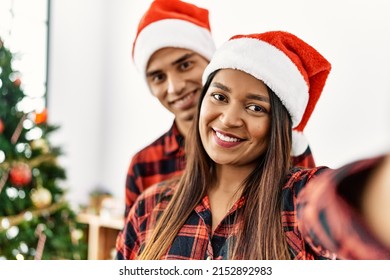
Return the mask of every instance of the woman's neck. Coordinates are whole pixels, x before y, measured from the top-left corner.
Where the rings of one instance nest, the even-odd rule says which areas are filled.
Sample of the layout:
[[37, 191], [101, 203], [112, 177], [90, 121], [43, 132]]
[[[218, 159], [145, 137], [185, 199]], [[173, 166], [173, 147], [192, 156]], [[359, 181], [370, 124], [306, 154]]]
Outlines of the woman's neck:
[[241, 167], [226, 165], [216, 165], [216, 179], [215, 183], [213, 187], [214, 188], [218, 189], [227, 193], [233, 193], [237, 192], [238, 188], [240, 188], [243, 182], [249, 175], [253, 171], [246, 166], [245, 167]]
[[232, 207], [237, 200], [241, 197], [242, 191], [242, 185], [245, 180], [252, 170], [248, 170], [248, 168], [240, 168], [228, 166], [217, 166], [216, 171], [216, 180], [214, 184], [209, 188], [208, 192], [209, 200], [211, 208], [212, 216], [212, 233], [214, 231]]

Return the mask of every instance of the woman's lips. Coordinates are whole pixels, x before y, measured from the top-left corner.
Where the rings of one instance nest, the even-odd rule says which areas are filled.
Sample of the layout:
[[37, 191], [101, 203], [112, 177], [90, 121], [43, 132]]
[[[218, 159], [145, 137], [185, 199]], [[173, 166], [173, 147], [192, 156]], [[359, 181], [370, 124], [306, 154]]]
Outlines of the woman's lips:
[[229, 135], [223, 133], [219, 131], [213, 130], [213, 134], [215, 142], [220, 146], [226, 148], [231, 148], [240, 145], [243, 140], [244, 139], [239, 138]]

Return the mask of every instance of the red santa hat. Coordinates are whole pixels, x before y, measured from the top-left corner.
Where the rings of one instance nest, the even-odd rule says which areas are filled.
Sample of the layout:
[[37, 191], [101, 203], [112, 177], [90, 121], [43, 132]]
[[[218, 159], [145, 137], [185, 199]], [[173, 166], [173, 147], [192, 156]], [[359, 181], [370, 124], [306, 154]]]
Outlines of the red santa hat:
[[176, 0], [155, 0], [150, 6], [139, 23], [136, 37], [133, 44], [133, 59], [136, 66], [141, 73], [145, 72], [149, 60], [153, 53], [162, 48], [167, 47], [173, 47], [189, 49], [199, 54], [208, 60], [210, 60], [215, 50], [215, 44], [212, 38], [211, 33], [208, 10], [196, 6], [192, 4]]
[[264, 82], [279, 98], [288, 111], [291, 117], [293, 126], [293, 135], [292, 154], [295, 156], [301, 155], [309, 145], [302, 133], [311, 115], [320, 96], [331, 68], [330, 64], [319, 52], [302, 40], [294, 35], [283, 31], [272, 31], [267, 33], [234, 36], [217, 50], [210, 63], [206, 68], [203, 77], [203, 83], [205, 83], [209, 75], [213, 72], [219, 69], [237, 69], [245, 72]]

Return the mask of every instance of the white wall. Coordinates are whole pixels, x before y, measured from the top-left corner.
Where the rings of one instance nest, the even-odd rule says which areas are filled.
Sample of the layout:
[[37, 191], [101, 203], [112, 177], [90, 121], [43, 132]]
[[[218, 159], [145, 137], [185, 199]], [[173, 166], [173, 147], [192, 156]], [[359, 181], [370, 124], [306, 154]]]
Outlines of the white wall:
[[107, 82], [104, 77], [105, 73], [106, 53], [105, 31], [107, 24], [104, 14], [105, 8], [104, 1], [87, 0], [79, 1], [67, 1], [53, 0], [52, 5], [50, 43], [48, 105], [50, 122], [60, 125], [61, 129], [53, 135], [53, 142], [60, 144], [66, 154], [61, 161], [67, 172], [68, 181], [66, 183], [66, 187], [70, 188], [70, 198], [75, 201], [86, 200], [90, 190], [101, 183], [102, 163], [103, 159], [102, 154], [104, 126], [105, 122], [103, 101], [102, 96]]
[[[78, 202], [86, 202], [88, 193], [96, 186], [101, 186], [123, 199], [126, 173], [131, 156], [170, 127], [172, 118], [151, 95], [139, 74], [133, 67], [131, 59], [131, 45], [135, 35], [137, 22], [151, 1], [107, 0], [52, 0], [52, 7], [49, 103], [50, 120], [63, 126], [56, 135], [55, 141], [62, 144], [67, 153], [63, 160], [68, 172], [68, 184], [71, 189], [71, 199]], [[282, 30], [294, 33], [319, 50], [332, 64], [333, 68], [322, 96], [306, 129], [306, 133], [318, 164], [336, 167], [362, 157], [374, 155], [390, 149], [390, 114], [388, 108], [390, 104], [390, 21], [388, 14], [390, 3], [386, 0], [336, 0], [324, 1], [302, 0], [291, 1], [287, 0], [262, 1], [256, 0], [225, 1], [211, 0], [187, 0], [209, 9], [214, 36], [218, 46], [234, 34]]]

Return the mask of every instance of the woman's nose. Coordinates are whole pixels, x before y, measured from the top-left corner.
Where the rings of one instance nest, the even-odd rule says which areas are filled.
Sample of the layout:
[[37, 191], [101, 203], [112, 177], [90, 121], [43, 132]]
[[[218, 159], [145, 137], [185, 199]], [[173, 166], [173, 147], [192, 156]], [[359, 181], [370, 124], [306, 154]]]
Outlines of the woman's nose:
[[242, 109], [238, 106], [230, 105], [226, 107], [223, 110], [220, 118], [223, 124], [228, 127], [239, 127], [243, 125], [242, 113]]

